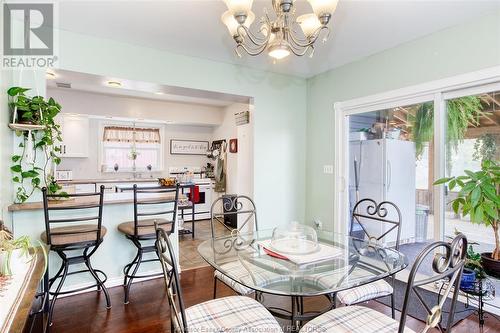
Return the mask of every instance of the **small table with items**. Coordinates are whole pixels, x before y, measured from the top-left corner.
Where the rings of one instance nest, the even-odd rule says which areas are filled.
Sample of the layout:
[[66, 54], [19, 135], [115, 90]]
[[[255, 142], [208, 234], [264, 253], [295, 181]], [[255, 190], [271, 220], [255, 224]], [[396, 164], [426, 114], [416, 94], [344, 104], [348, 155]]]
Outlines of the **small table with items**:
[[484, 300], [490, 300], [495, 298], [495, 287], [492, 281], [486, 277], [482, 279], [478, 279], [469, 286], [465, 287], [460, 287], [461, 292], [467, 297], [466, 306], [469, 306], [469, 301], [473, 300], [477, 302], [477, 311], [479, 319], [479, 324], [482, 329], [484, 322], [484, 317], [485, 313], [484, 308]]
[[[361, 240], [331, 232], [319, 231], [317, 236], [320, 248], [317, 253], [295, 256], [284, 257], [274, 253], [268, 245], [273, 235], [273, 230], [261, 230], [248, 233], [241, 233], [234, 231], [229, 235], [207, 240], [199, 245], [198, 252], [212, 267], [233, 281], [260, 293], [292, 297], [292, 311], [268, 306], [269, 311], [277, 317], [290, 320], [294, 326], [298, 323], [312, 319], [321, 313], [315, 312], [307, 313], [303, 311], [302, 302], [302, 297], [318, 296], [322, 295], [329, 296], [339, 291], [348, 289], [388, 277], [404, 269], [408, 264], [406, 256], [400, 252], [390, 248], [386, 248]], [[323, 260], [314, 261], [313, 256], [324, 256]]]

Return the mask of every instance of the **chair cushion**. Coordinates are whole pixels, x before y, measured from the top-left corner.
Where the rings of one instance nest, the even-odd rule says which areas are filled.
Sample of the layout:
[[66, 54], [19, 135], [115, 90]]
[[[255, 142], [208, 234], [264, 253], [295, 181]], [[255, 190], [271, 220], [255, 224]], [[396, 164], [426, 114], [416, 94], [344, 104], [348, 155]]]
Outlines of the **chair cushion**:
[[246, 295], [250, 294], [254, 291], [253, 290], [239, 283], [228, 277], [219, 271], [215, 269], [214, 276], [232, 289], [236, 292], [241, 295]]
[[186, 317], [188, 332], [248, 332], [257, 328], [259, 332], [274, 333], [282, 333], [281, 327], [276, 320], [263, 305], [251, 298], [240, 296], [230, 296], [201, 303], [193, 306], [186, 309]]
[[[97, 224], [87, 224], [85, 225], [77, 225], [67, 226], [61, 227], [51, 228], [51, 241], [52, 245], [65, 245], [81, 243], [95, 241], [97, 240]], [[101, 226], [101, 239], [106, 235], [107, 229], [103, 226]], [[43, 232], [40, 237], [47, 244], [47, 237], [46, 232]], [[56, 234], [62, 232], [66, 233], [71, 231], [71, 234], [60, 235]]]
[[[300, 331], [300, 333], [315, 333], [324, 332], [347, 333], [394, 333], [398, 332], [399, 322], [384, 314], [369, 308], [361, 306], [348, 306], [332, 310], [308, 322]], [[404, 333], [414, 333], [411, 329], [405, 328]]]
[[[215, 269], [214, 276], [223, 282], [240, 295], [247, 295], [255, 291], [247, 287], [242, 284], [235, 281], [227, 276], [226, 274], [228, 274], [240, 281], [249, 285], [265, 286], [274, 283], [281, 281], [287, 278], [286, 276], [270, 271], [271, 270], [261, 268], [247, 262], [247, 269], [238, 260], [233, 262], [229, 262], [220, 266], [223, 268], [224, 273], [223, 273]], [[278, 270], [281, 268], [274, 262], [269, 261], [268, 265], [272, 265]], [[261, 264], [266, 264], [264, 260], [261, 260]]]
[[[155, 231], [154, 222], [158, 223], [159, 227], [163, 229], [167, 232], [171, 231], [171, 226], [172, 222], [165, 219], [159, 218], [154, 219], [146, 219], [138, 221], [138, 236], [144, 236], [155, 235]], [[125, 222], [118, 225], [118, 230], [124, 234], [131, 236], [134, 236], [134, 220], [129, 222]]]
[[383, 280], [379, 280], [374, 282], [366, 284], [361, 286], [338, 292], [336, 296], [338, 300], [342, 303], [346, 305], [350, 305], [374, 299], [385, 296], [391, 295], [393, 292], [393, 288], [387, 281]]

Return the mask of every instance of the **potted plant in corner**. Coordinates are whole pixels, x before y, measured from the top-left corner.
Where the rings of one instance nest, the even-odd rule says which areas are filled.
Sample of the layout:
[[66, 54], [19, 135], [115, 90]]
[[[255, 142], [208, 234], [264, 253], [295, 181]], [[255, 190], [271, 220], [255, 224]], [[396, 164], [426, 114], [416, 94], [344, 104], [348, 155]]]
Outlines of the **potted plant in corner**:
[[454, 177], [443, 178], [436, 181], [433, 185], [448, 184], [450, 191], [456, 187], [460, 188], [457, 198], [451, 201], [452, 207], [455, 213], [461, 212], [463, 216], [469, 215], [472, 223], [484, 224], [491, 227], [494, 234], [495, 242], [495, 247], [492, 252], [481, 253], [481, 264], [485, 272], [491, 276], [500, 277], [500, 238], [499, 231], [500, 223], [499, 219], [500, 211], [500, 167], [495, 161], [485, 160], [481, 163], [481, 170], [475, 172], [468, 170], [464, 171], [465, 175]]
[[13, 275], [14, 271], [12, 264], [14, 258], [20, 258], [25, 257], [28, 259], [30, 255], [29, 250], [32, 246], [30, 240], [28, 236], [22, 236], [17, 239], [14, 239], [12, 233], [0, 222], [0, 276], [9, 276]]

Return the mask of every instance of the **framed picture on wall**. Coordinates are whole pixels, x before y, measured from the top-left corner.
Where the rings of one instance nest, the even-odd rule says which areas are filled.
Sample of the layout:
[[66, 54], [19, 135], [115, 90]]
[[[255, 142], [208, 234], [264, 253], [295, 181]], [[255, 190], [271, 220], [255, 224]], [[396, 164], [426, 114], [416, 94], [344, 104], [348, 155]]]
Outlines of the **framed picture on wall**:
[[234, 139], [230, 139], [229, 142], [229, 152], [232, 153], [237, 153], [238, 151], [238, 142], [236, 138]]
[[170, 141], [170, 155], [206, 155], [209, 148], [209, 141], [186, 140], [182, 140], [172, 139]]

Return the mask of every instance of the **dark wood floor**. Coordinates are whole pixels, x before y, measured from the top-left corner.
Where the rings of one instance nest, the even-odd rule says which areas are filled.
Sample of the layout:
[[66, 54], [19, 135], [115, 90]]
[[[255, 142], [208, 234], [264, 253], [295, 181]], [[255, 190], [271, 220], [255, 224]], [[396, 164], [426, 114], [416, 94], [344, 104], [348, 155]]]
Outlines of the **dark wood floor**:
[[[162, 278], [134, 284], [131, 291], [131, 299], [128, 305], [123, 305], [123, 289], [119, 287], [110, 289], [112, 301], [112, 309], [106, 311], [104, 295], [100, 293], [94, 292], [59, 299], [55, 307], [54, 322], [51, 333], [70, 333], [96, 332], [145, 333], [170, 332], [168, 301], [164, 289], [164, 284]], [[182, 284], [186, 306], [190, 306], [212, 298], [213, 272], [211, 268], [207, 267], [182, 272]], [[451, 332], [457, 333], [461, 332], [466, 333], [479, 332], [477, 317], [473, 315], [460, 322]], [[487, 320], [483, 333], [500, 332], [500, 322], [490, 316]], [[323, 307], [324, 298], [315, 298], [306, 300], [306, 309]], [[389, 315], [389, 308], [376, 302], [372, 302], [367, 305]], [[226, 296], [233, 294], [230, 290], [220, 284], [218, 290], [218, 297]], [[423, 327], [422, 323], [411, 318], [407, 324], [412, 329], [417, 330]], [[273, 299], [273, 301], [285, 304], [290, 303], [285, 299]]]

